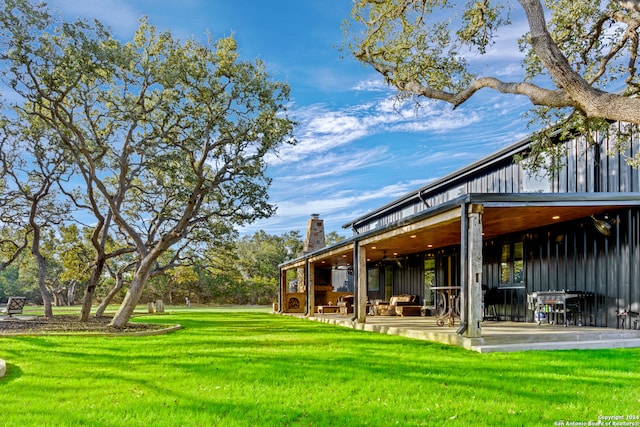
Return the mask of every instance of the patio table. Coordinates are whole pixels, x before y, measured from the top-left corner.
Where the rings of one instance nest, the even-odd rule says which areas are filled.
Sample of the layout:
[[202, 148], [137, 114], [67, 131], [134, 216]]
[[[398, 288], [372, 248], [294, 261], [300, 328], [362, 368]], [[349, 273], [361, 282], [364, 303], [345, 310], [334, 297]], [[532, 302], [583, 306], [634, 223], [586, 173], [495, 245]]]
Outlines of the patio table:
[[459, 316], [460, 312], [459, 308], [459, 292], [461, 288], [460, 286], [437, 286], [429, 288], [435, 292], [435, 310], [436, 322], [438, 326], [444, 326], [446, 320], [448, 326], [453, 326], [455, 322], [455, 318]]

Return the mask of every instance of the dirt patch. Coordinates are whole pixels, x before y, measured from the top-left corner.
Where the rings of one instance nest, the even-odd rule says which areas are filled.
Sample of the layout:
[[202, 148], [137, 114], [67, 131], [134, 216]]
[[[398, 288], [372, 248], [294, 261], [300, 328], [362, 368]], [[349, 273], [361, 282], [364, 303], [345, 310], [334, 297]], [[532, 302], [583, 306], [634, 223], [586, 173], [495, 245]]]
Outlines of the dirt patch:
[[12, 318], [0, 320], [0, 335], [28, 334], [85, 333], [123, 334], [159, 330], [166, 328], [167, 325], [135, 323], [129, 323], [123, 328], [117, 328], [109, 326], [111, 318], [107, 317], [97, 318], [91, 318], [86, 322], [80, 322], [77, 315], [58, 315], [51, 319], [44, 317], [34, 317], [28, 319]]

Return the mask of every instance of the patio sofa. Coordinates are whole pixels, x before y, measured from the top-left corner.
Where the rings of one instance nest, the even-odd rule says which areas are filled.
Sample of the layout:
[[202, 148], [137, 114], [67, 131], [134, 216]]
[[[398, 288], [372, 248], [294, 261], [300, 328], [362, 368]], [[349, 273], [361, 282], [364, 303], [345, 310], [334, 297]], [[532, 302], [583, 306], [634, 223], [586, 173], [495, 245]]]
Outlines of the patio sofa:
[[395, 296], [391, 297], [390, 302], [378, 302], [375, 306], [375, 314], [383, 316], [393, 316], [398, 315], [402, 316], [413, 315], [420, 315], [421, 311], [422, 305], [418, 304], [419, 299], [417, 295], [405, 294]]

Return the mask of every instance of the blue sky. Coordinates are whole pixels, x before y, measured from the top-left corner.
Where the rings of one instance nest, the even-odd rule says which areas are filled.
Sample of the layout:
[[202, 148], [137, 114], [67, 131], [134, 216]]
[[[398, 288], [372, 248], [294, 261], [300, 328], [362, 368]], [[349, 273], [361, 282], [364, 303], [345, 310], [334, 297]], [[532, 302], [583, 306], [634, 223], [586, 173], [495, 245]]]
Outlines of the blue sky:
[[[343, 38], [341, 26], [351, 10], [351, 0], [103, 0], [96, 2], [81, 0], [47, 0], [51, 9], [62, 14], [65, 19], [95, 18], [110, 26], [121, 39], [130, 39], [141, 16], [148, 16], [150, 23], [181, 38], [193, 37], [204, 39], [207, 31], [216, 37], [235, 34], [243, 60], [261, 58], [274, 79], [287, 82], [292, 88], [289, 113], [299, 124], [295, 132], [298, 145], [281, 149], [279, 157], [270, 157], [268, 173], [274, 180], [269, 193], [271, 202], [278, 206], [277, 215], [248, 226], [241, 232], [250, 233], [262, 229], [271, 234], [279, 234], [294, 230], [304, 232], [309, 215], [317, 212], [325, 222], [325, 229], [347, 236], [351, 233], [340, 226], [345, 223], [526, 136], [528, 132], [522, 113], [531, 106], [525, 98], [502, 95], [485, 90], [454, 111], [450, 105], [426, 101], [418, 108], [412, 103], [398, 104], [393, 99], [394, 91], [383, 84], [378, 74], [338, 50]], [[516, 41], [526, 23], [521, 17], [513, 16], [513, 24], [484, 57], [472, 58], [471, 63], [480, 74], [496, 76], [508, 81], [522, 80], [522, 70]]]

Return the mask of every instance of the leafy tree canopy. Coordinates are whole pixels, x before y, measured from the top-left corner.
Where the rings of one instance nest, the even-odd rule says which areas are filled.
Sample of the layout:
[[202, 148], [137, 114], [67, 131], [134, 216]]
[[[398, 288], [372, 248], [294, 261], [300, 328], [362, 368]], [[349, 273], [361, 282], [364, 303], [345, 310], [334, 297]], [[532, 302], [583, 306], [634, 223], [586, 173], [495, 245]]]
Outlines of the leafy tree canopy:
[[525, 76], [522, 81], [504, 81], [497, 77], [480, 75], [470, 66], [470, 58], [486, 54], [504, 28], [511, 25], [512, 6], [509, 2], [498, 0], [474, 0], [461, 4], [448, 0], [356, 0], [347, 30], [347, 45], [357, 59], [371, 66], [385, 77], [386, 82], [396, 87], [401, 97], [424, 97], [448, 102], [456, 107], [467, 101], [480, 89], [489, 88], [502, 93], [527, 96], [533, 104], [533, 124], [554, 125], [541, 139], [557, 131], [605, 129], [609, 120], [640, 124], [640, 100], [637, 96], [640, 86], [637, 69], [640, 16], [640, 1], [636, 0], [549, 0], [543, 5], [540, 0], [519, 0], [518, 4], [526, 16], [529, 28], [519, 39], [520, 48], [525, 54], [524, 64]]

